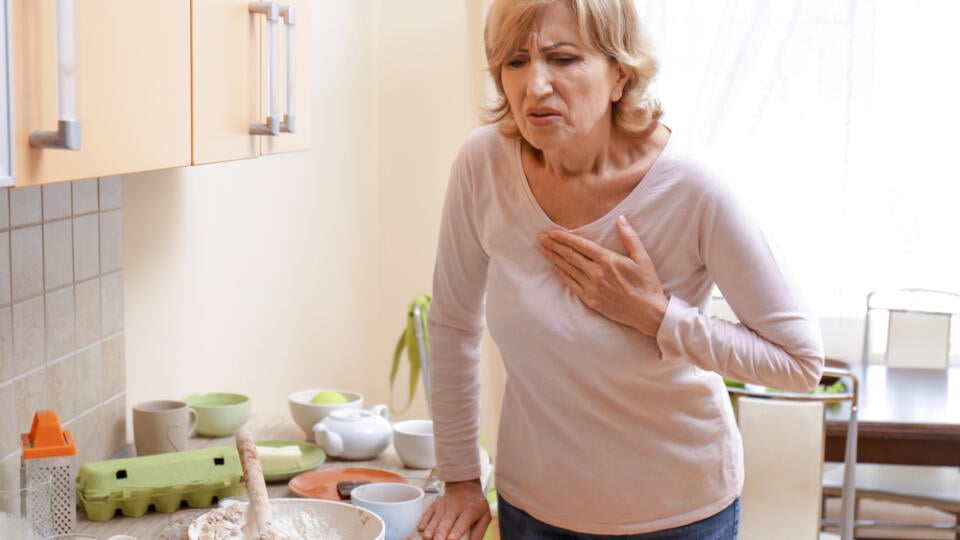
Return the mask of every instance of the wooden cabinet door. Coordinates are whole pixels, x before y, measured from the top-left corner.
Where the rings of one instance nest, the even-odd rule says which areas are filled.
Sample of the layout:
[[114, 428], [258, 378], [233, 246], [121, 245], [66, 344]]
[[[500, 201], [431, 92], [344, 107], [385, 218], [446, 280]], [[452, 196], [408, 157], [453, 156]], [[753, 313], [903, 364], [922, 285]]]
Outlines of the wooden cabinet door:
[[[294, 74], [295, 89], [294, 94], [295, 133], [284, 133], [274, 137], [261, 137], [261, 150], [263, 154], [269, 154], [309, 149], [311, 138], [312, 65], [310, 24], [311, 16], [310, 10], [311, 4], [310, 0], [280, 0], [281, 6], [294, 6], [295, 19]], [[286, 36], [287, 28], [281, 24], [278, 43], [279, 88], [281, 116], [288, 110], [286, 106], [287, 92], [287, 70], [286, 53], [287, 43]]]
[[199, 164], [255, 157], [260, 153], [260, 136], [250, 135], [250, 124], [265, 122], [261, 115], [261, 28], [264, 16], [250, 14], [249, 2], [241, 0], [195, 0], [192, 7], [193, 69], [193, 164]]
[[82, 126], [80, 151], [32, 148], [29, 142], [30, 133], [37, 130], [56, 131], [58, 122], [56, 10], [54, 0], [13, 0], [13, 57], [17, 185], [28, 185], [181, 166], [190, 164], [190, 0], [75, 0], [76, 116]]
[[[295, 64], [296, 74], [295, 133], [282, 132], [277, 135], [250, 135], [250, 125], [267, 123], [267, 76], [266, 15], [250, 13], [250, 2], [235, 0], [194, 0], [192, 8], [193, 64], [193, 164], [200, 164], [255, 157], [262, 154], [301, 150], [309, 147], [310, 136], [311, 60], [309, 22], [310, 0], [281, 0], [279, 6], [294, 5], [296, 28]], [[282, 20], [278, 25], [274, 43], [276, 48], [279, 118], [286, 110], [286, 27]]]

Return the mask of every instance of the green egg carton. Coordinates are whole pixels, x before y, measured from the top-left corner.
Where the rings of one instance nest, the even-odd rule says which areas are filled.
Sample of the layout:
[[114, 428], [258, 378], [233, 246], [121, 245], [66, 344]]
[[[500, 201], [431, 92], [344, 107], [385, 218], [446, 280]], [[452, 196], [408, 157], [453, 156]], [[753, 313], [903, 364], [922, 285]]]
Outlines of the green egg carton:
[[180, 509], [184, 502], [191, 508], [209, 507], [218, 499], [239, 496], [244, 492], [242, 471], [236, 447], [221, 446], [194, 450], [87, 463], [81, 466], [76, 481], [78, 504], [91, 521], [109, 521], [119, 510], [124, 516], [133, 517], [143, 516], [152, 506], [158, 512], [169, 513]]

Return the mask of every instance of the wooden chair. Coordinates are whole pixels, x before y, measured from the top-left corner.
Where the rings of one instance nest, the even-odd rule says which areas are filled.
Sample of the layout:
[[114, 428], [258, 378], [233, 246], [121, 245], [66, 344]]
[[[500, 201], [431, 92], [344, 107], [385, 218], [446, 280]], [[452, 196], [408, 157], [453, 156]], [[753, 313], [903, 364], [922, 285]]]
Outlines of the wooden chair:
[[822, 485], [825, 432], [825, 404], [846, 401], [852, 402], [845, 455], [847, 476], [843, 483], [843, 501], [841, 537], [845, 540], [853, 540], [856, 431], [858, 381], [852, 373], [836, 368], [826, 368], [825, 374], [842, 377], [847, 381], [848, 391], [842, 394], [814, 394], [768, 393], [761, 389], [728, 389], [736, 399], [737, 416], [744, 447], [745, 481], [742, 499], [740, 539], [746, 540], [756, 539], [801, 540], [834, 537], [821, 531]]
[[[918, 369], [945, 369], [950, 365], [951, 331], [954, 316], [960, 315], [960, 294], [924, 289], [898, 289], [872, 292], [867, 296], [862, 355], [862, 362], [866, 365], [876, 360], [895, 368]], [[960, 473], [958, 468], [876, 464], [857, 464], [855, 473], [857, 498], [905, 503], [933, 508], [956, 515], [955, 523], [932, 524], [895, 522], [880, 516], [857, 515], [856, 529], [900, 527], [913, 530], [952, 531], [956, 539], [960, 540]], [[832, 468], [824, 476], [824, 497], [831, 497], [839, 494], [845, 467]], [[886, 345], [882, 351], [874, 351], [874, 331], [886, 331]], [[878, 328], [878, 316], [887, 315], [886, 328]]]

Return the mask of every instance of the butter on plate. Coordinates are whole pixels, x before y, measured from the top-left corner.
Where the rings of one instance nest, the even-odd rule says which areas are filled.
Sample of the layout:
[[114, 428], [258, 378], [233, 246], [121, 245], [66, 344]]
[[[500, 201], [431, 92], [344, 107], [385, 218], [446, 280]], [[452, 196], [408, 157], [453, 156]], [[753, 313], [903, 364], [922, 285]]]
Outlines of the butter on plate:
[[262, 469], [267, 470], [281, 470], [292, 469], [300, 467], [303, 454], [302, 449], [298, 446], [294, 445], [277, 447], [267, 446], [257, 446], [257, 451]]

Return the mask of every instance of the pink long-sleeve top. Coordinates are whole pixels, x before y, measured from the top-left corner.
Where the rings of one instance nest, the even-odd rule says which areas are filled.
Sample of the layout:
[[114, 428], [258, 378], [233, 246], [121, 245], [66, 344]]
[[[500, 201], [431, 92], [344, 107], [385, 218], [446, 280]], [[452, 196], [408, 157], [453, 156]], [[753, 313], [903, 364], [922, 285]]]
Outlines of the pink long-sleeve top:
[[[627, 217], [647, 249], [670, 301], [656, 339], [607, 319], [586, 307], [559, 279], [537, 248], [536, 234], [556, 228], [532, 194], [522, 169], [519, 140], [502, 137], [493, 124], [476, 129], [453, 164], [442, 219], [429, 320], [431, 394], [440, 477], [448, 482], [479, 477], [477, 446], [479, 423], [479, 346], [485, 322], [500, 350], [507, 375], [496, 455], [496, 486], [501, 496], [536, 518], [562, 528], [597, 534], [630, 534], [675, 527], [709, 517], [736, 500], [743, 483], [742, 445], [722, 376], [792, 391], [808, 391], [818, 380], [824, 363], [819, 328], [782, 272], [761, 231], [714, 172], [693, 155], [676, 133], [637, 187], [607, 215], [572, 231], [619, 253], [625, 253], [614, 223], [619, 214]], [[715, 283], [742, 323], [732, 323], [702, 313]]]

